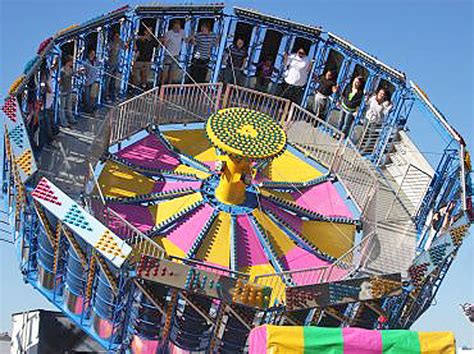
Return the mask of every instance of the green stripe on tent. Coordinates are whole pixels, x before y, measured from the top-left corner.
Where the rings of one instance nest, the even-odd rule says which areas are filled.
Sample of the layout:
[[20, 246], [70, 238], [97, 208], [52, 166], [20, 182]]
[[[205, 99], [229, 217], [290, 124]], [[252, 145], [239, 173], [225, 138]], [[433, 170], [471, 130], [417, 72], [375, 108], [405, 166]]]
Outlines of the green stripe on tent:
[[308, 327], [304, 327], [304, 354], [318, 354], [322, 353], [333, 354], [343, 354], [344, 347], [343, 340], [342, 329], [338, 328], [328, 328]]
[[401, 353], [408, 354], [417, 354], [421, 353], [419, 340], [417, 331], [415, 332], [404, 330], [384, 330], [386, 331], [381, 331], [383, 351], [383, 354], [397, 354]]

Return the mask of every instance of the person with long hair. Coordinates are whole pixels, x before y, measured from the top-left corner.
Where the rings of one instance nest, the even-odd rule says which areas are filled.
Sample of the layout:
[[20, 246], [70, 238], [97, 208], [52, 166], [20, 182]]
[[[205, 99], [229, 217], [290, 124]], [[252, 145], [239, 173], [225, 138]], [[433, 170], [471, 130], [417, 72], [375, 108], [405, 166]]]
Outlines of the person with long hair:
[[350, 132], [355, 119], [355, 115], [362, 102], [363, 98], [363, 91], [365, 83], [363, 76], [357, 76], [350, 85], [348, 84], [343, 91], [340, 104], [341, 104], [341, 110], [338, 129], [347, 137]]

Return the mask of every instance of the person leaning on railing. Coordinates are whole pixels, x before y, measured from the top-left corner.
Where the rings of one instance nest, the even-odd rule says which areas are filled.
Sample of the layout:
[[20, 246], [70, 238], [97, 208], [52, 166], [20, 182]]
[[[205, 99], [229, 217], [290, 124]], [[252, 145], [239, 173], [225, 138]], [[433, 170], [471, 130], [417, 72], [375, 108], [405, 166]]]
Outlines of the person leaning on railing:
[[311, 70], [311, 63], [304, 48], [299, 48], [297, 52], [289, 55], [285, 53], [283, 62], [286, 69], [283, 75], [284, 77], [284, 81], [281, 87], [281, 96], [288, 99], [297, 104], [300, 104], [304, 89], [308, 79], [309, 74]]

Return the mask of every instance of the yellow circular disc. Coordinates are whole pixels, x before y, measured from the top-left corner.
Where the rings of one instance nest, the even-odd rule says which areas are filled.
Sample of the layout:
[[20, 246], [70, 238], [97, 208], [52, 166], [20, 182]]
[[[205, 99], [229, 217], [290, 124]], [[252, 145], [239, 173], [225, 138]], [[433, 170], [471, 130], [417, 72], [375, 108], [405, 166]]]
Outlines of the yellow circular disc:
[[209, 138], [216, 147], [225, 152], [232, 155], [257, 159], [273, 157], [278, 154], [285, 148], [286, 142], [286, 135], [282, 128], [267, 114], [244, 108], [225, 108], [210, 116], [207, 122], [206, 131]]

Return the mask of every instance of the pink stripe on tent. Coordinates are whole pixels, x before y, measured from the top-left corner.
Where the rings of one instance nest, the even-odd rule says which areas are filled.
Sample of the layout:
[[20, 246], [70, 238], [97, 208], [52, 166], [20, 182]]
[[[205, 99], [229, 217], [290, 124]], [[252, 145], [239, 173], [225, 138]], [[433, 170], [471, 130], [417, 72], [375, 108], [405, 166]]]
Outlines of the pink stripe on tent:
[[303, 189], [303, 193], [293, 192], [291, 194], [297, 204], [312, 211], [328, 216], [335, 216], [352, 218], [352, 214], [332, 182], [328, 181], [309, 188]]
[[175, 153], [171, 152], [158, 138], [152, 135], [148, 135], [148, 136], [134, 143], [118, 152], [117, 156], [127, 159], [130, 162], [138, 166], [151, 168], [164, 169], [172, 169], [176, 167], [180, 164], [180, 161]]
[[252, 330], [249, 335], [248, 344], [249, 342], [249, 354], [262, 354], [267, 352], [267, 329], [265, 325], [252, 329]]
[[[143, 206], [115, 203], [110, 203], [106, 205], [109, 207], [123, 218], [126, 220], [140, 231], [145, 232], [149, 231], [155, 224], [154, 220], [148, 208]], [[119, 220], [115, 220], [112, 216], [109, 220], [109, 228], [120, 236], [120, 232], [122, 225]]]
[[273, 203], [267, 200], [263, 199], [260, 199], [262, 207], [272, 212], [278, 217], [289, 224], [294, 230], [300, 232], [301, 230], [302, 224], [302, 220], [298, 217], [282, 210], [277, 206]]
[[249, 266], [259, 265], [268, 263], [268, 260], [250, 221], [247, 215], [238, 215], [236, 219], [236, 230], [237, 258], [238, 268]]
[[[287, 270], [292, 270], [324, 267], [330, 265], [330, 263], [317, 257], [316, 255], [310, 253], [305, 250], [298, 247], [294, 247], [293, 249], [288, 252], [285, 256], [280, 257], [281, 262], [284, 264]], [[312, 271], [299, 274], [297, 273], [292, 276], [292, 278], [297, 285], [305, 285], [314, 283], [319, 282], [321, 272]]]
[[381, 354], [383, 349], [381, 333], [379, 331], [369, 330], [357, 328], [343, 328], [342, 331], [344, 342], [344, 354]]
[[179, 222], [177, 227], [175, 228], [168, 234], [167, 239], [172, 242], [182, 250], [187, 253], [188, 252], [197, 236], [211, 216], [214, 209], [206, 204], [200, 207], [184, 220]]
[[198, 181], [159, 181], [155, 183], [151, 193], [166, 192], [177, 190], [184, 188], [189, 188], [189, 187], [193, 188], [197, 190], [201, 187], [202, 182]]

